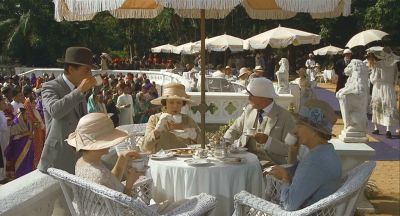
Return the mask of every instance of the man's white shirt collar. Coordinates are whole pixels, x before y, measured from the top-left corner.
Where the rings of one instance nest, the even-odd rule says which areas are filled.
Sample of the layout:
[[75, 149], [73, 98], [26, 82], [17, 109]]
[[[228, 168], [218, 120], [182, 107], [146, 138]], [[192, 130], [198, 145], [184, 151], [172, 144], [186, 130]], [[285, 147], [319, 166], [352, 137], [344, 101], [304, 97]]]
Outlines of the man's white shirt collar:
[[273, 102], [263, 109], [264, 110], [263, 115], [264, 116], [265, 116], [271, 111], [274, 104], [274, 100]]
[[71, 91], [75, 89], [75, 85], [71, 83], [65, 75], [63, 72], [62, 77], [63, 79], [66, 83], [70, 89]]

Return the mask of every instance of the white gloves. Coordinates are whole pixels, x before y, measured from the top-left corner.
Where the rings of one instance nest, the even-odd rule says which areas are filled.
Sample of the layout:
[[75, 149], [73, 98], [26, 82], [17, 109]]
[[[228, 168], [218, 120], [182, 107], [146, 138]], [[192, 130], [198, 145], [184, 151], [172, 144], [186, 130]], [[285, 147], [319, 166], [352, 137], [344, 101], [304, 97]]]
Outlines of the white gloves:
[[159, 131], [160, 132], [164, 131], [168, 128], [166, 128], [167, 122], [168, 120], [172, 120], [172, 115], [171, 115], [167, 113], [162, 113], [164, 114], [161, 114], [160, 118], [155, 128], [155, 130]]

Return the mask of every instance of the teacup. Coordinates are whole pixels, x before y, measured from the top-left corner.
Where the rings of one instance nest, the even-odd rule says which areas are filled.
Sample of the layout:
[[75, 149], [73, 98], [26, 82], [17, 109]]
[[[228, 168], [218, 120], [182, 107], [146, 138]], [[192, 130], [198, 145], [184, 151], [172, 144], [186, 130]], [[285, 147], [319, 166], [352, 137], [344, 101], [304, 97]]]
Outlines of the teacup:
[[286, 138], [285, 136], [284, 142], [288, 145], [292, 145], [296, 144], [297, 140], [297, 137], [291, 133], [287, 133]]
[[145, 160], [143, 159], [134, 159], [136, 160], [131, 160], [129, 164], [131, 165], [129, 166], [136, 169], [136, 171], [141, 172], [145, 171], [146, 166], [145, 164]]
[[172, 115], [172, 118], [175, 123], [178, 124], [182, 123], [182, 115], [180, 114], [176, 114], [178, 115]]
[[102, 79], [100, 75], [98, 75], [94, 76], [94, 77], [96, 81], [96, 86], [99, 86], [103, 84], [103, 83]]

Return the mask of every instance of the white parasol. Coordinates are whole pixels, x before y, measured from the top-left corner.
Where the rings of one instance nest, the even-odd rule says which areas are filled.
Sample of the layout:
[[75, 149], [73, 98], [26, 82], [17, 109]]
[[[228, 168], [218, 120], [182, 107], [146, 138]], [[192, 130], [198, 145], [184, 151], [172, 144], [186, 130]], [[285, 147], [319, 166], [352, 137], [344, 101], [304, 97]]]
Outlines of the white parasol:
[[358, 46], [364, 46], [371, 42], [381, 40], [384, 36], [388, 35], [388, 33], [378, 30], [372, 29], [368, 29], [370, 30], [363, 31], [355, 35], [350, 39], [346, 45], [346, 47], [351, 48]]

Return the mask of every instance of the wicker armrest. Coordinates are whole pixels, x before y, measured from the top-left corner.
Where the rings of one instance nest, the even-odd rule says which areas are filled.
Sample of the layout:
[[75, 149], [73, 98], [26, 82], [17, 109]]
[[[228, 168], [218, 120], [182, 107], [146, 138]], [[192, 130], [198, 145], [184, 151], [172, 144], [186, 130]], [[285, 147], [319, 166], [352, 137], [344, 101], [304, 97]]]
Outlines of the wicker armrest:
[[142, 201], [148, 205], [150, 204], [150, 200], [152, 199], [152, 179], [148, 177], [144, 176], [140, 176], [138, 180], [134, 183], [131, 193], [131, 196], [135, 198], [140, 198]]
[[246, 191], [241, 191], [240, 193], [236, 194], [234, 198], [234, 202], [235, 208], [239, 216], [240, 215], [248, 215], [245, 213], [250, 212], [252, 212], [251, 216], [252, 214], [257, 215], [256, 212], [260, 212], [263, 215], [286, 215], [291, 212], [288, 212], [282, 209], [281, 206], [265, 200], [249, 193]]
[[216, 205], [216, 197], [203, 193], [202, 194], [188, 198], [184, 200], [180, 201], [173, 205], [173, 208], [168, 207], [169, 210], [166, 211], [164, 215], [185, 216], [189, 215], [193, 216], [197, 216], [206, 215], [214, 209]]
[[280, 190], [283, 183], [282, 181], [278, 179], [271, 175], [266, 175], [266, 186], [264, 195], [266, 200], [267, 200], [273, 203], [278, 204], [280, 199]]

